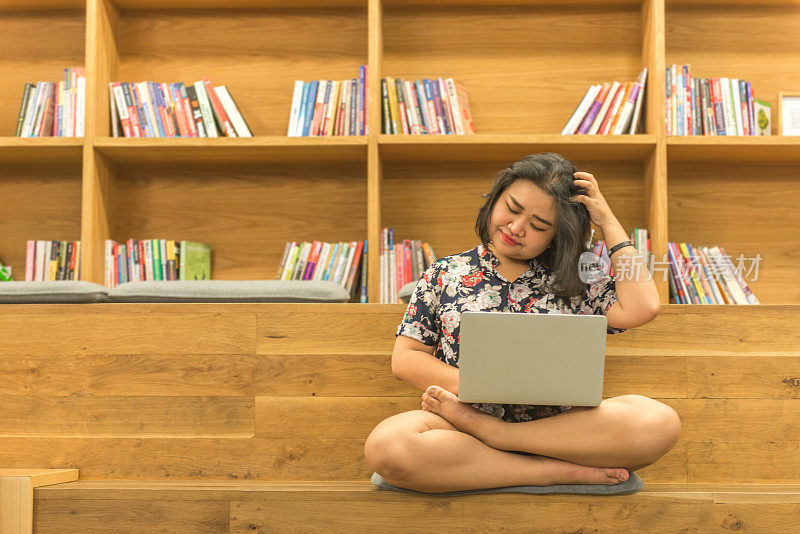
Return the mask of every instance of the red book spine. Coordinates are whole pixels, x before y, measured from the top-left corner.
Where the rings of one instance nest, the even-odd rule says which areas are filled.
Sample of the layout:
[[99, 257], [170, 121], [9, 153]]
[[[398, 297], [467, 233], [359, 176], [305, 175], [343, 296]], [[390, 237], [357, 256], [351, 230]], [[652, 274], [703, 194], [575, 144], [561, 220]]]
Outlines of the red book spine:
[[313, 274], [316, 264], [318, 261], [322, 243], [321, 241], [314, 241], [311, 252], [308, 259], [302, 279], [303, 280], [310, 280]]
[[212, 105], [219, 118], [227, 137], [236, 137], [235, 131], [211, 83], [209, 78], [204, 76], [202, 79]]
[[356, 248], [354, 257], [349, 275], [347, 279], [347, 283], [346, 287], [348, 290], [352, 290], [356, 273], [358, 268], [362, 253], [363, 249], [364, 241], [353, 242], [356, 243]]
[[404, 257], [404, 284], [410, 283], [412, 280], [411, 252], [411, 241], [407, 239], [403, 241]]
[[72, 273], [70, 280], [77, 280], [77, 273], [75, 273], [75, 268], [77, 252], [77, 242], [73, 242], [72, 251], [71, 258], [70, 256], [69, 263], [68, 272]]
[[191, 107], [191, 103], [188, 96], [184, 96], [186, 91], [184, 86], [181, 84], [179, 91], [183, 113], [186, 118], [185, 121], [188, 127], [189, 136], [194, 138], [198, 137], [198, 133], [196, 127]]

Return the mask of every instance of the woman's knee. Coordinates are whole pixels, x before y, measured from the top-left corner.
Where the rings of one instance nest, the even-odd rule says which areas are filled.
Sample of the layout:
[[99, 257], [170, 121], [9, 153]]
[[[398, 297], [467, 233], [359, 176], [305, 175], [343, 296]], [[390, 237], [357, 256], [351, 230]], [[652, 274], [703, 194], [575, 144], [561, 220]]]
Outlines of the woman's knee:
[[651, 398], [639, 395], [627, 395], [617, 398], [631, 406], [631, 418], [635, 423], [636, 431], [647, 438], [653, 462], [665, 454], [674, 447], [680, 437], [681, 431], [681, 423], [680, 418], [676, 411], [668, 405]]
[[421, 433], [434, 428], [455, 428], [437, 415], [420, 409], [395, 415], [384, 420], [375, 427], [366, 440], [364, 450], [366, 460], [373, 469], [384, 477], [402, 478], [413, 465], [413, 460], [411, 450], [411, 442]]

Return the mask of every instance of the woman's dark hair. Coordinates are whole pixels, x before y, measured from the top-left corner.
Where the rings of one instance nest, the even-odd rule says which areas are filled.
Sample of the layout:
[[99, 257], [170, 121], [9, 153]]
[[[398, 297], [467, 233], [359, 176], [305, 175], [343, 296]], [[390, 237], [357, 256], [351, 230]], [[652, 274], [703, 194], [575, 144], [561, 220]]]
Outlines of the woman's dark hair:
[[485, 248], [491, 242], [489, 224], [496, 202], [509, 186], [519, 180], [528, 180], [554, 199], [556, 208], [556, 233], [548, 249], [536, 258], [553, 274], [552, 285], [545, 290], [556, 295], [569, 298], [582, 294], [586, 289], [586, 285], [580, 278], [578, 272], [579, 258], [581, 254], [589, 249], [588, 244], [591, 218], [586, 207], [582, 203], [569, 200], [577, 194], [586, 194], [586, 189], [574, 185], [574, 173], [578, 171], [571, 162], [559, 154], [547, 152], [527, 156], [513, 163], [498, 174], [490, 193], [481, 195], [486, 201], [479, 210], [475, 229]]

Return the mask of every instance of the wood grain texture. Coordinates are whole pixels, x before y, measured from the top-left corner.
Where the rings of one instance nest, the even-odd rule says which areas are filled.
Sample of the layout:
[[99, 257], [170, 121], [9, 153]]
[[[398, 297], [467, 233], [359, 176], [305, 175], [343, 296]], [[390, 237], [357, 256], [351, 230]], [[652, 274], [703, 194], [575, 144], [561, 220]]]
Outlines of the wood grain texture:
[[42, 163], [37, 165], [27, 164], [0, 164], [0, 252], [0, 262], [11, 267], [14, 281], [25, 281], [27, 240], [54, 240], [81, 241], [81, 188], [80, 165], [77, 161], [62, 164]]
[[[320, 240], [330, 242], [348, 241], [367, 238], [366, 205], [367, 201], [366, 170], [363, 164], [332, 164], [310, 161], [301, 168], [286, 164], [252, 165], [166, 165], [120, 165], [116, 178], [117, 194], [113, 200], [114, 210], [112, 237], [117, 240], [158, 238], [194, 241], [210, 244], [212, 251], [211, 278], [227, 280], [274, 280], [286, 242], [295, 242]], [[342, 176], [351, 177], [344, 182]]]
[[[425, 78], [452, 77], [467, 89], [477, 133], [531, 134], [536, 133], [559, 133], [589, 86], [602, 80], [634, 80], [642, 68], [642, 34], [640, 5], [591, 5], [567, 12], [563, 7], [545, 4], [505, 6], [422, 6], [411, 9], [389, 3], [384, 6], [383, 40], [384, 44], [383, 74], [411, 80]], [[612, 40], [607, 38], [610, 32], [616, 37]]]
[[[753, 270], [745, 279], [761, 303], [793, 303], [800, 300], [800, 284], [794, 283], [800, 275], [800, 236], [793, 230], [799, 209], [791, 194], [800, 176], [800, 170], [796, 164], [780, 163], [697, 163], [670, 164], [669, 194], [670, 240], [685, 241], [698, 246], [722, 245], [732, 257], [734, 265], [738, 263], [736, 259], [741, 253], [746, 258], [755, 258], [757, 254], [761, 254], [757, 281]], [[743, 261], [745, 274], [755, 265], [752, 259]]]
[[359, 65], [367, 63], [367, 16], [366, 1], [358, 7], [306, 8], [267, 7], [258, 9], [123, 10], [118, 35], [119, 60], [116, 81], [138, 81], [193, 82], [208, 75], [214, 85], [226, 85], [255, 136], [287, 135], [294, 80], [339, 80], [357, 78]]
[[66, 5], [59, 9], [25, 10], [5, 10], [0, 13], [0, 48], [3, 52], [0, 60], [0, 136], [13, 136], [16, 129], [25, 82], [35, 84], [40, 81], [58, 81], [64, 77], [64, 67], [84, 67], [85, 39], [85, 14], [83, 9], [75, 9], [74, 1], [72, 6]]
[[[751, 82], [754, 96], [770, 104], [773, 110], [777, 110], [777, 92], [797, 87], [796, 69], [782, 67], [797, 64], [800, 59], [800, 32], [796, 31], [800, 23], [800, 7], [797, 3], [781, 2], [751, 3], [747, 5], [731, 5], [702, 3], [681, 3], [667, 2], [665, 23], [666, 33], [666, 66], [676, 63], [681, 65], [691, 64], [693, 78], [725, 77], [743, 79]], [[741, 32], [742, 25], [757, 29], [746, 41], [737, 37]], [[775, 116], [772, 122], [772, 135], [777, 134]]]

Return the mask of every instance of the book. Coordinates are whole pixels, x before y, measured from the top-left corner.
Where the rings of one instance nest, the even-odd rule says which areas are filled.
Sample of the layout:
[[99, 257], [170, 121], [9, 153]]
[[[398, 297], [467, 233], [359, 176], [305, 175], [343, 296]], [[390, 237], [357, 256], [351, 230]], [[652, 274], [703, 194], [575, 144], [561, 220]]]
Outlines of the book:
[[753, 101], [754, 109], [755, 135], [767, 136], [771, 135], [771, 108], [770, 104], [759, 99], [754, 98]]
[[211, 279], [211, 245], [188, 241], [180, 241], [180, 280], [206, 280]]
[[254, 137], [240, 110], [229, 91], [225, 85], [221, 85], [214, 88], [215, 92], [219, 99], [235, 130], [238, 137]]

